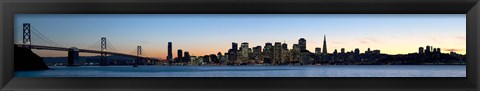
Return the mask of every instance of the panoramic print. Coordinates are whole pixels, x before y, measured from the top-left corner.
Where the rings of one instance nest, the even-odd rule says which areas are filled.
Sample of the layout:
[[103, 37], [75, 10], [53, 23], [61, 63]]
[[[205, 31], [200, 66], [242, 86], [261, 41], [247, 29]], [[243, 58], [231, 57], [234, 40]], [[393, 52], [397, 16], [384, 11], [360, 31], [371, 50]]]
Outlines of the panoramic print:
[[14, 26], [14, 63], [16, 77], [466, 77], [466, 14], [16, 14]]

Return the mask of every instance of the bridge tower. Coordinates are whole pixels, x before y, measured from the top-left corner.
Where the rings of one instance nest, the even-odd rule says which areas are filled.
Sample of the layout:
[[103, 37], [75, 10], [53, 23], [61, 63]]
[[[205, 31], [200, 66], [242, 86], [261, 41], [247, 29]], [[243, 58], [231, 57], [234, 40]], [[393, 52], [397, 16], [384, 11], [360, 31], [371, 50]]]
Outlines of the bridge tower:
[[68, 53], [68, 66], [72, 66], [79, 65], [78, 58], [79, 60], [79, 53], [78, 48], [72, 47], [73, 48], [69, 48]]
[[106, 51], [107, 53], [107, 42], [106, 37], [102, 37], [101, 40], [101, 60], [100, 65], [104, 65], [102, 66], [108, 65], [107, 55]]
[[24, 23], [23, 26], [23, 45], [27, 45], [30, 50], [31, 46], [30, 47], [31, 43], [31, 34], [30, 29], [31, 31], [31, 27], [30, 23]]
[[141, 61], [142, 57], [141, 59], [142, 53], [142, 47], [141, 46], [137, 46], [137, 54], [136, 63], [135, 61], [134, 65], [138, 65], [142, 60]]

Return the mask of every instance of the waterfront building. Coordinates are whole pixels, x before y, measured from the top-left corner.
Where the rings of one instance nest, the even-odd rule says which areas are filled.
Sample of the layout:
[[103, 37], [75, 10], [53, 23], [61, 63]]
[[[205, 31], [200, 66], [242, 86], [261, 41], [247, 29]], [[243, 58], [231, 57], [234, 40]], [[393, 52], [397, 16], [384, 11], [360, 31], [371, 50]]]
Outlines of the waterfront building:
[[290, 63], [291, 62], [290, 57], [291, 54], [290, 53], [288, 49], [288, 47], [286, 43], [285, 42], [282, 44], [281, 55], [281, 63], [280, 61], [281, 64]]
[[291, 54], [290, 58], [291, 56], [290, 60], [292, 60], [292, 63], [296, 63], [300, 62], [301, 56], [300, 48], [298, 44], [293, 44], [293, 47], [290, 51], [290, 56]]
[[240, 57], [239, 55], [240, 62], [238, 63], [247, 63], [249, 61], [250, 57], [249, 53], [250, 55], [252, 52], [251, 47], [250, 49], [248, 45], [250, 45], [246, 42], [244, 42], [241, 44], [240, 51]]
[[261, 46], [257, 46], [253, 48], [253, 50], [252, 57], [253, 55], [252, 60], [253, 62], [258, 63], [262, 62], [263, 60], [261, 53], [262, 53], [262, 49]]
[[282, 53], [281, 55], [282, 51], [281, 46], [281, 42], [275, 42], [274, 46], [274, 50], [273, 54], [274, 52], [273, 60], [273, 64], [280, 64], [281, 62], [281, 57]]
[[265, 43], [265, 45], [263, 51], [263, 56], [264, 54], [263, 59], [263, 63], [268, 63], [273, 64], [273, 61], [274, 51], [272, 43], [269, 42]]
[[168, 54], [167, 59], [169, 62], [173, 61], [172, 58], [173, 58], [172, 47], [172, 42], [168, 42]]
[[321, 48], [317, 47], [315, 49], [315, 54], [317, 55], [321, 55]]
[[300, 51], [305, 51], [306, 49], [306, 40], [304, 38], [300, 38], [298, 41], [299, 47], [300, 47]]
[[326, 35], [324, 35], [323, 48], [322, 54], [325, 55], [327, 55], [328, 51], [327, 53], [327, 46], [326, 39]]
[[425, 53], [431, 53], [431, 52], [432, 48], [431, 50], [432, 46], [427, 45], [425, 51]]
[[189, 62], [191, 61], [191, 57], [188, 51], [185, 51], [184, 54], [184, 59], [183, 57], [184, 60], [183, 61], [188, 63]]
[[177, 54], [177, 61], [175, 62], [182, 62], [183, 57], [183, 53], [181, 49], [178, 49]]
[[421, 54], [425, 53], [424, 52], [424, 48], [423, 47], [419, 47], [418, 53]]

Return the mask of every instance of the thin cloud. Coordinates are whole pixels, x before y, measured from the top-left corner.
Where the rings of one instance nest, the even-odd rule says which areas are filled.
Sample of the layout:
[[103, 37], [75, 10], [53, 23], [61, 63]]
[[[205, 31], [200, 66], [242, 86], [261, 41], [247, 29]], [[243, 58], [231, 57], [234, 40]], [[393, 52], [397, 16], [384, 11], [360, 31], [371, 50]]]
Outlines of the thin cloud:
[[456, 52], [465, 51], [462, 49], [458, 49], [452, 48], [450, 49], [444, 49], [442, 50], [446, 51], [453, 52], [451, 51]]
[[334, 44], [345, 44], [345, 42], [331, 42]]
[[380, 44], [383, 43], [382, 41], [376, 38], [369, 37], [365, 37], [367, 38], [364, 38], [359, 41], [361, 44], [365, 44], [376, 43]]
[[466, 41], [466, 38], [463, 36], [455, 36], [455, 38], [463, 41]]
[[363, 44], [369, 44], [369, 42], [362, 40], [360, 40], [360, 43]]
[[382, 41], [376, 38], [368, 37], [369, 38], [365, 38], [368, 40], [375, 43], [384, 43]]

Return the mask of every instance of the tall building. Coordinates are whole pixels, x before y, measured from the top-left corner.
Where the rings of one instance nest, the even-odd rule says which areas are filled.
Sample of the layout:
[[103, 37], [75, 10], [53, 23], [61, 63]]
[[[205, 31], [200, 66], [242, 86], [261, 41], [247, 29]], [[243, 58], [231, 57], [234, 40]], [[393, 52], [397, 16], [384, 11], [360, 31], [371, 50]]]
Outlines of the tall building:
[[337, 55], [338, 53], [336, 48], [333, 53], [333, 55]]
[[341, 52], [339, 53], [344, 54], [345, 54], [345, 48], [341, 48]]
[[324, 35], [323, 48], [322, 54], [326, 55], [327, 53], [327, 48], [326, 39], [326, 35]]
[[272, 43], [268, 42], [266, 43], [265, 44], [263, 51], [263, 56], [264, 54], [263, 59], [264, 63], [268, 63], [272, 64], [273, 60], [273, 55], [274, 57], [273, 53], [274, 49], [273, 51], [273, 47]]
[[279, 64], [281, 60], [281, 51], [282, 53], [281, 48], [281, 42], [275, 42], [274, 46], [273, 50], [274, 48], [274, 52], [273, 63], [275, 64]]
[[237, 61], [238, 57], [238, 44], [234, 42], [232, 42], [232, 48], [228, 50], [228, 57], [229, 55], [228, 60], [229, 62], [227, 63], [232, 63]]
[[281, 53], [281, 63], [286, 63], [292, 61], [290, 59], [290, 55], [291, 55], [288, 49], [288, 47], [286, 43], [285, 42], [282, 44]]
[[245, 63], [249, 61], [250, 57], [250, 55], [248, 55], [252, 53], [251, 47], [250, 49], [248, 45], [250, 45], [246, 42], [243, 42], [241, 45], [240, 50], [240, 54], [239, 58], [243, 64], [244, 63]]
[[288, 50], [288, 45], [284, 42], [282, 45], [282, 49], [284, 50]]
[[365, 54], [367, 54], [367, 55], [371, 53], [371, 52], [370, 48], [367, 48], [366, 52], [365, 50]]
[[169, 61], [173, 61], [172, 58], [173, 58], [172, 47], [172, 42], [168, 42], [168, 53], [167, 60]]
[[419, 47], [418, 53], [421, 54], [425, 53], [424, 52], [424, 48], [423, 47]]
[[263, 59], [261, 55], [262, 51], [262, 50], [261, 46], [255, 46], [257, 47], [253, 47], [253, 53], [252, 54], [254, 62], [255, 60], [258, 64], [258, 62], [262, 61], [262, 59]]
[[437, 52], [440, 53], [441, 53], [441, 49], [439, 48], [437, 48]]
[[355, 48], [354, 52], [356, 56], [357, 55], [360, 55], [360, 51], [359, 48]]
[[189, 62], [191, 61], [191, 57], [188, 51], [185, 51], [184, 54], [184, 59], [183, 57], [184, 60], [182, 61]]
[[234, 42], [232, 42], [232, 48], [234, 51], [238, 50], [238, 44]]
[[317, 47], [315, 49], [315, 53], [316, 55], [320, 55], [321, 53], [321, 48]]
[[299, 44], [293, 44], [293, 47], [290, 52], [291, 57], [291, 61], [296, 62], [300, 62], [301, 56]]
[[183, 53], [181, 49], [178, 49], [177, 53], [177, 57], [178, 61], [176, 62], [184, 62], [182, 61], [183, 57]]
[[430, 53], [431, 51], [431, 46], [427, 45], [425, 51], [425, 53]]
[[301, 51], [306, 51], [306, 40], [304, 38], [300, 38], [298, 41], [299, 46]]

